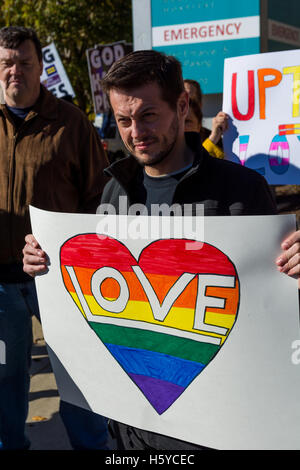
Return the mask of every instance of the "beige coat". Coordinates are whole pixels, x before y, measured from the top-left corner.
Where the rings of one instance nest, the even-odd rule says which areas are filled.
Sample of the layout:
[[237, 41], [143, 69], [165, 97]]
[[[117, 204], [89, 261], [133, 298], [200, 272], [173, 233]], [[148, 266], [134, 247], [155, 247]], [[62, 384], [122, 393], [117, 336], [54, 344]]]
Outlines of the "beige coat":
[[55, 97], [42, 86], [40, 97], [17, 131], [12, 118], [4, 104], [0, 104], [0, 264], [21, 262], [25, 235], [31, 232], [28, 208], [29, 204], [45, 210], [68, 212], [94, 212], [99, 203], [104, 184], [107, 180], [102, 173], [108, 163], [96, 130], [83, 113], [76, 106]]

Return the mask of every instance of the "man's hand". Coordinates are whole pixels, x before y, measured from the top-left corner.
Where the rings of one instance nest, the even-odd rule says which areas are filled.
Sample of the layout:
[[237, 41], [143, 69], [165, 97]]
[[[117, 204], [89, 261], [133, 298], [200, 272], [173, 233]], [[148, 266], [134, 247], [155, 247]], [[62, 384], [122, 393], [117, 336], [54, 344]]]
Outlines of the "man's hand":
[[37, 241], [31, 233], [25, 237], [26, 244], [23, 250], [23, 270], [28, 274], [33, 277], [38, 274], [42, 274], [48, 270], [47, 265], [47, 256], [45, 252], [41, 248]]
[[228, 115], [225, 113], [221, 111], [213, 118], [212, 123], [212, 130], [208, 140], [210, 140], [215, 144], [217, 144], [220, 139], [221, 138], [223, 133], [227, 130], [228, 126]]
[[295, 232], [284, 240], [281, 245], [283, 251], [277, 259], [276, 261], [277, 267], [279, 271], [285, 273], [290, 276], [298, 279], [298, 286], [300, 289], [300, 230]]

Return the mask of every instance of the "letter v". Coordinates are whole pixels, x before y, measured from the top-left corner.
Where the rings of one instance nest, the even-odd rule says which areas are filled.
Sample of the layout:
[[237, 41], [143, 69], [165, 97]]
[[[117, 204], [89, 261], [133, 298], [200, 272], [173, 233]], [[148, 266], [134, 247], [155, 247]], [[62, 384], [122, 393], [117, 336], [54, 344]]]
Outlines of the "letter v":
[[151, 284], [140, 267], [138, 266], [132, 266], [132, 268], [140, 282], [145, 292], [150, 304], [153, 313], [154, 319], [163, 322], [168, 314], [171, 308], [175, 301], [194, 277], [196, 276], [196, 274], [186, 273], [182, 274], [170, 288], [161, 305], [156, 294]]

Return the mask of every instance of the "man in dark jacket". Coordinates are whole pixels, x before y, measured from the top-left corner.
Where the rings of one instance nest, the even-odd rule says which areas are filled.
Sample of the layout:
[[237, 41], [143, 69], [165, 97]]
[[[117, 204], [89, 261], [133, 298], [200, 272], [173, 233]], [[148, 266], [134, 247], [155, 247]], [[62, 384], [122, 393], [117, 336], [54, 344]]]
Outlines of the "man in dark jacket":
[[[42, 72], [42, 52], [40, 43], [34, 31], [23, 27], [9, 27], [0, 29], [0, 80], [3, 99], [0, 105], [0, 311], [0, 338], [6, 349], [6, 363], [0, 363], [0, 440], [4, 449], [26, 449], [29, 444], [24, 434], [28, 405], [29, 369], [31, 354], [31, 314], [39, 315], [34, 283], [31, 277], [23, 272], [22, 253], [25, 235], [31, 231], [28, 209], [29, 204], [48, 210], [68, 212], [95, 212], [106, 180], [102, 170], [108, 164], [96, 131], [81, 110], [75, 106], [55, 97], [40, 84], [40, 76]], [[83, 411], [79, 408], [62, 403], [62, 414], [72, 443], [76, 447], [101, 448], [100, 435], [106, 436], [106, 423], [103, 418]], [[92, 437], [97, 443], [91, 443]]]
[[184, 88], [179, 61], [172, 57], [168, 57], [154, 51], [138, 51], [127, 56], [113, 65], [103, 81], [103, 85], [109, 97], [122, 139], [131, 155], [127, 158], [114, 163], [106, 171], [113, 177], [105, 188], [102, 199], [103, 204], [109, 202], [116, 206], [120, 195], [128, 195], [128, 204], [143, 203], [149, 209], [155, 203], [204, 204], [205, 215], [255, 215], [276, 213], [276, 208], [267, 183], [258, 173], [227, 161], [217, 161], [211, 158], [202, 146], [198, 133], [184, 133], [184, 124], [188, 109], [188, 95]]

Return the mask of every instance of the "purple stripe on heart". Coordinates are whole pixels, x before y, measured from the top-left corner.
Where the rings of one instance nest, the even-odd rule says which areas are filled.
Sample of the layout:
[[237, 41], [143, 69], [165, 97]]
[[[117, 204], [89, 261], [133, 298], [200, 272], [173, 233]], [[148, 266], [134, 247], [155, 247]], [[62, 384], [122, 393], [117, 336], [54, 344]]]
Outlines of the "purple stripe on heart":
[[146, 397], [158, 413], [158, 414], [162, 414], [168, 407], [172, 405], [174, 401], [178, 398], [185, 389], [186, 388], [169, 382], [154, 378], [141, 375], [133, 374], [128, 374], [136, 384], [141, 390]]

